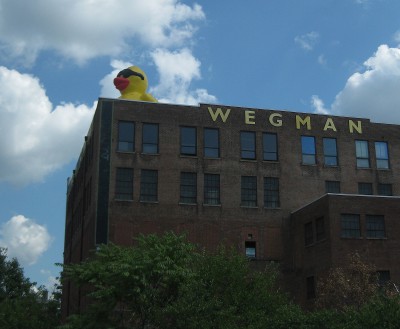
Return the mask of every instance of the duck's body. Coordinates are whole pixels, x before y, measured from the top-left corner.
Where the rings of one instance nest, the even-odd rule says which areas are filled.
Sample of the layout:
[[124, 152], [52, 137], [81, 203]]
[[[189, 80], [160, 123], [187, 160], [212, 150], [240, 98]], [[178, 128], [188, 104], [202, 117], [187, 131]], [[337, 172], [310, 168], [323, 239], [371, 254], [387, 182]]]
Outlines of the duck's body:
[[157, 102], [157, 100], [150, 94], [146, 92], [148, 86], [148, 82], [147, 78], [145, 74], [138, 66], [132, 66], [119, 72], [117, 76], [114, 80], [114, 84], [116, 88], [120, 91], [121, 95], [119, 98], [124, 99], [129, 99], [145, 101], [152, 102]]

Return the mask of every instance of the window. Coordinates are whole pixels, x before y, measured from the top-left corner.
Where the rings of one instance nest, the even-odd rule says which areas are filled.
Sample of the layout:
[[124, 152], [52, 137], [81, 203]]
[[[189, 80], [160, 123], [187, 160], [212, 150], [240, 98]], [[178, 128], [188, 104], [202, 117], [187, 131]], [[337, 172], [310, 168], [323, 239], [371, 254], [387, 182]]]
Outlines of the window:
[[341, 237], [346, 238], [359, 238], [361, 237], [360, 228], [360, 216], [357, 214], [342, 214], [341, 217]]
[[218, 174], [204, 174], [204, 204], [211, 205], [219, 205], [220, 203], [220, 175]]
[[392, 190], [392, 184], [380, 183], [378, 185], [378, 195], [388, 196], [392, 196], [393, 195]]
[[376, 162], [378, 170], [379, 169], [389, 169], [389, 161], [388, 148], [388, 144], [385, 142], [375, 142]]
[[133, 200], [133, 169], [131, 168], [116, 168], [116, 177], [115, 194], [115, 198], [119, 200]]
[[197, 156], [197, 136], [196, 127], [180, 127], [180, 151], [181, 155]]
[[133, 152], [135, 149], [134, 141], [135, 131], [135, 127], [134, 122], [126, 121], [119, 121], [118, 124], [118, 143], [117, 150], [123, 152]]
[[390, 271], [386, 270], [382, 270], [384, 271], [377, 271], [378, 281], [378, 283], [381, 287], [389, 282], [390, 282]]
[[384, 216], [380, 215], [366, 215], [366, 234], [367, 238], [386, 238], [385, 229]]
[[369, 152], [368, 147], [368, 141], [361, 140], [357, 140], [355, 141], [356, 149], [356, 156], [357, 168], [370, 168]]
[[241, 179], [241, 204], [242, 206], [251, 207], [256, 207], [257, 205], [257, 177], [255, 176], [242, 176]]
[[308, 165], [312, 165], [316, 164], [316, 156], [315, 141], [315, 137], [311, 136], [303, 136], [301, 137], [302, 151], [302, 163]]
[[245, 241], [245, 251], [246, 257], [253, 259], [256, 258], [256, 242], [254, 241]]
[[304, 224], [304, 230], [305, 246], [309, 246], [309, 245], [313, 244], [314, 240], [313, 235], [313, 223], [311, 222], [307, 222], [309, 223]]
[[316, 296], [315, 280], [314, 276], [311, 276], [306, 278], [306, 290], [307, 288], [306, 295], [307, 299], [314, 299]]
[[373, 188], [372, 183], [358, 183], [358, 193], [364, 195], [372, 195], [373, 193]]
[[319, 217], [321, 218], [317, 218], [315, 222], [316, 228], [316, 241], [320, 241], [326, 238], [325, 232], [325, 228], [324, 217]]
[[158, 154], [159, 150], [158, 147], [159, 133], [159, 129], [158, 124], [153, 124], [145, 123], [143, 124], [142, 139], [142, 153], [149, 154]]
[[256, 136], [255, 132], [242, 131], [240, 134], [241, 142], [241, 158], [244, 159], [256, 159]]
[[326, 193], [340, 193], [340, 181], [325, 181], [325, 187]]
[[204, 156], [210, 158], [219, 158], [220, 156], [219, 135], [219, 131], [218, 129], [208, 128], [204, 128]]
[[158, 171], [156, 170], [147, 170], [143, 169], [142, 171], [141, 169], [141, 176], [140, 197], [140, 201], [149, 202], [154, 202], [158, 200]]
[[278, 208], [280, 207], [279, 186], [279, 178], [271, 177], [264, 177], [264, 207], [269, 208]]
[[277, 135], [274, 133], [263, 133], [263, 160], [270, 161], [278, 161], [278, 154], [277, 139]]
[[197, 175], [196, 173], [186, 172], [181, 172], [180, 191], [180, 202], [183, 203], [195, 204], [197, 201]]
[[324, 162], [325, 166], [337, 166], [338, 164], [337, 151], [337, 146], [336, 139], [334, 138], [323, 138], [323, 140]]

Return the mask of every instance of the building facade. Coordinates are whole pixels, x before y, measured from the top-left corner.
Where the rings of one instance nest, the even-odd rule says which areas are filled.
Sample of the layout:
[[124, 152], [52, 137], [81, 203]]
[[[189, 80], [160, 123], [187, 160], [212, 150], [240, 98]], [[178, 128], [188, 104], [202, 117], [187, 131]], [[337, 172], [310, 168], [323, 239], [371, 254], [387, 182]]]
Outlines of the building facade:
[[[221, 244], [234, 246], [257, 264], [273, 261], [280, 262], [291, 283], [293, 296], [300, 302], [312, 297], [316, 279], [330, 267], [341, 263], [346, 253], [357, 250], [377, 265], [382, 274], [395, 282], [400, 282], [400, 265], [396, 261], [400, 248], [399, 230], [400, 198], [400, 125], [378, 124], [366, 119], [204, 104], [188, 106], [110, 99], [100, 99], [75, 170], [68, 182], [64, 260], [66, 264], [79, 262], [87, 258], [97, 245], [110, 242], [130, 246], [138, 234], [159, 233], [171, 230], [187, 234], [189, 240], [211, 251]], [[63, 316], [76, 312], [81, 306], [81, 291], [67, 284], [63, 293]]]

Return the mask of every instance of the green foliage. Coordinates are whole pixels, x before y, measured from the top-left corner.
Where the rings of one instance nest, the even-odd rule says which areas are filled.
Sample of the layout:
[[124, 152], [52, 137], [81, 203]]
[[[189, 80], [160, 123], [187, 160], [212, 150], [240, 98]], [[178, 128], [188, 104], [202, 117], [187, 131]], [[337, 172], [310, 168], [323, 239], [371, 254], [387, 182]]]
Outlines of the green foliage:
[[378, 287], [376, 274], [374, 267], [362, 261], [360, 257], [356, 252], [348, 256], [347, 266], [344, 267], [332, 268], [327, 277], [319, 281], [317, 287], [318, 296], [316, 300], [316, 306], [320, 309], [334, 309], [340, 311], [345, 311], [349, 308], [354, 308], [358, 309], [378, 293], [379, 285]]
[[[272, 264], [263, 271], [255, 271], [248, 260], [234, 251], [221, 248], [214, 254], [200, 252], [182, 236], [168, 233], [160, 237], [154, 235], [140, 236], [135, 247], [127, 248], [110, 245], [100, 247], [93, 258], [81, 264], [72, 265], [64, 267], [64, 276], [87, 289], [92, 302], [88, 310], [82, 314], [73, 316], [63, 328], [112, 329], [134, 328], [191, 329], [264, 329], [268, 328], [281, 329], [330, 329], [397, 328], [400, 321], [400, 297], [396, 294], [388, 295], [374, 288], [374, 295], [361, 295], [362, 303], [353, 303], [355, 296], [351, 294], [351, 304], [348, 298], [333, 298], [334, 304], [325, 304], [331, 306], [307, 313], [291, 303], [277, 286], [278, 268]], [[371, 275], [368, 268], [356, 258], [350, 266], [351, 270], [332, 270], [328, 287], [334, 286], [335, 278], [339, 279], [337, 287], [343, 287], [352, 293], [347, 280], [361, 280], [358, 285], [370, 284]]]
[[6, 250], [0, 247], [0, 328], [5, 329], [34, 328], [46, 329], [54, 328], [59, 324], [60, 307], [59, 298], [48, 299], [48, 291], [42, 287], [36, 288], [34, 284], [24, 277], [23, 271], [16, 259], [8, 260]]

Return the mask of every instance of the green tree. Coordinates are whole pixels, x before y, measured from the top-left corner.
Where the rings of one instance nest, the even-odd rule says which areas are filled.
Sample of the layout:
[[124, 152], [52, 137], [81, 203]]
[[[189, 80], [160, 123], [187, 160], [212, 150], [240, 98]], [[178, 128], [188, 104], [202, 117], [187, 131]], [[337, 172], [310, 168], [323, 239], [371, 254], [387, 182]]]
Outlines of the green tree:
[[136, 246], [129, 248], [112, 245], [101, 246], [92, 259], [81, 264], [69, 265], [64, 268], [64, 277], [82, 286], [90, 285], [89, 295], [92, 300], [88, 310], [81, 314], [71, 317], [64, 328], [186, 328], [266, 328], [270, 326], [274, 328], [298, 328], [302, 318], [301, 310], [289, 302], [276, 286], [276, 268], [269, 268], [262, 272], [251, 270], [248, 259], [232, 251], [228, 251], [222, 248], [214, 254], [199, 251], [182, 236], [178, 236], [172, 233], [168, 233], [160, 237], [153, 235], [139, 237]]
[[345, 311], [349, 308], [354, 308], [358, 309], [372, 299], [379, 291], [378, 280], [374, 266], [363, 261], [358, 253], [353, 253], [348, 256], [347, 266], [332, 268], [326, 277], [318, 281], [317, 286], [317, 293], [316, 306], [320, 309], [334, 309], [340, 311]]
[[46, 329], [55, 328], [59, 323], [59, 298], [53, 298], [48, 299], [48, 291], [43, 287], [38, 288], [26, 278], [24, 276], [23, 271], [16, 258], [8, 260], [6, 249], [0, 247], [0, 328], [5, 329], [20, 329], [31, 328]]
[[82, 263], [64, 267], [63, 276], [81, 286], [90, 285], [90, 306], [84, 314], [71, 317], [65, 328], [152, 328], [158, 323], [161, 310], [176, 298], [179, 286], [191, 276], [190, 264], [197, 255], [193, 252], [194, 246], [184, 241], [184, 237], [169, 233], [159, 238], [155, 235], [141, 236], [137, 238], [137, 247], [129, 248], [109, 244], [101, 246], [97, 251], [94, 258]]

